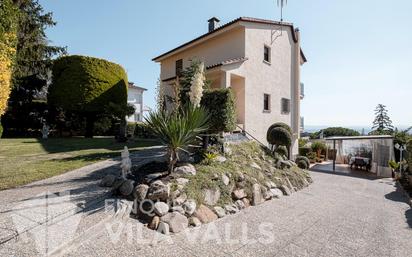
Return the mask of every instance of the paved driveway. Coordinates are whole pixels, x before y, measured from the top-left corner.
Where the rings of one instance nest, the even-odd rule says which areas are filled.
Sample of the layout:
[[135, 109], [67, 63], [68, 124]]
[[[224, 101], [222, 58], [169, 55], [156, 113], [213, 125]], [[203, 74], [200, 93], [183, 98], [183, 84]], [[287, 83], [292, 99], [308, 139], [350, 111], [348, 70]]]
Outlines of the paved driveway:
[[[92, 228], [87, 230], [68, 246], [63, 248], [59, 255], [70, 256], [221, 256], [373, 256], [400, 256], [404, 257], [412, 256], [412, 213], [402, 196], [397, 190], [392, 181], [387, 179], [372, 179], [311, 172], [315, 182], [310, 187], [288, 197], [271, 201], [259, 206], [249, 208], [238, 214], [221, 219], [216, 222], [169, 237], [159, 237], [157, 233], [146, 229], [139, 223], [130, 219], [106, 221], [100, 225], [92, 220], [83, 226]], [[2, 251], [17, 254], [16, 243], [10, 242], [0, 247], [8, 247], [11, 251]]]

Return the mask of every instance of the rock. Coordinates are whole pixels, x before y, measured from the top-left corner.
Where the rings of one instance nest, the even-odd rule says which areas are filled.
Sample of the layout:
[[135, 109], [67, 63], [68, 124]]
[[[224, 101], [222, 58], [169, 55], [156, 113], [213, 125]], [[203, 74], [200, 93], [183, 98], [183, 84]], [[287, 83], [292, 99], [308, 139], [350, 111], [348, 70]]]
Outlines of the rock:
[[262, 195], [265, 200], [269, 200], [272, 199], [272, 195], [269, 190], [265, 187], [261, 186]]
[[154, 216], [151, 222], [149, 223], [148, 228], [153, 230], [157, 230], [158, 226], [159, 228], [160, 221], [160, 217], [158, 216]]
[[183, 178], [179, 178], [177, 179], [176, 180], [176, 181], [178, 185], [182, 185], [185, 186], [189, 181], [189, 179]]
[[186, 201], [183, 205], [184, 206], [182, 206], [185, 211], [186, 214], [190, 216], [195, 212], [196, 208], [196, 202], [192, 199], [190, 199]]
[[230, 182], [230, 181], [229, 177], [223, 174], [222, 177], [222, 181], [224, 185], [228, 186]]
[[145, 181], [150, 182], [158, 179], [165, 175], [164, 173], [151, 173], [153, 174], [149, 174], [145, 176]]
[[266, 180], [265, 185], [267, 188], [267, 189], [276, 188], [277, 187], [275, 183], [271, 181], [267, 181]]
[[157, 229], [157, 232], [167, 235], [171, 234], [170, 233], [170, 228], [169, 224], [168, 224], [164, 222], [160, 222]]
[[236, 182], [236, 188], [237, 188], [241, 189], [246, 187], [246, 181], [239, 181], [241, 182]]
[[283, 194], [288, 196], [291, 195], [291, 191], [290, 190], [287, 186], [283, 185], [279, 188], [282, 190]]
[[122, 184], [127, 180], [121, 177], [117, 177], [114, 182], [112, 186], [113, 191], [114, 190], [118, 190]]
[[133, 191], [133, 197], [139, 201], [139, 202], [143, 201], [146, 197], [149, 187], [150, 186], [143, 184], [139, 184], [141, 185], [136, 186]]
[[240, 210], [247, 208], [246, 207], [243, 201], [241, 200], [237, 200], [235, 203], [236, 207]]
[[182, 205], [187, 199], [187, 195], [185, 193], [181, 193], [183, 194], [179, 194], [181, 195], [173, 200], [174, 205]]
[[219, 189], [213, 189], [215, 190], [209, 189], [205, 189], [204, 191], [203, 189], [204, 201], [205, 203], [210, 206], [216, 205], [220, 198], [221, 193]]
[[227, 161], [228, 160], [224, 157], [222, 156], [217, 156], [215, 159], [217, 162], [222, 163]]
[[133, 193], [134, 185], [134, 181], [132, 180], [126, 180], [119, 188], [119, 192], [124, 196], [128, 196], [132, 194]]
[[216, 206], [213, 208], [215, 213], [216, 213], [219, 218], [223, 218], [226, 214], [226, 212], [222, 207]]
[[154, 211], [157, 215], [161, 217], [167, 214], [169, 210], [169, 207], [166, 203], [162, 202], [156, 202], [154, 205]]
[[277, 188], [272, 188], [271, 190], [270, 188], [270, 193], [271, 193], [273, 198], [279, 198], [283, 196], [283, 194], [282, 190], [281, 190]]
[[236, 200], [240, 200], [247, 197], [247, 194], [244, 189], [237, 189], [233, 191], [232, 194], [232, 198]]
[[238, 210], [236, 206], [234, 205], [225, 205], [224, 208], [227, 214], [234, 214], [238, 212]]
[[256, 206], [264, 202], [264, 199], [261, 190], [261, 186], [258, 184], [253, 184], [252, 189], [252, 205]]
[[178, 233], [182, 231], [188, 227], [188, 221], [187, 217], [177, 212], [172, 212], [174, 213], [169, 213], [162, 217], [161, 216], [161, 221], [168, 224], [170, 228], [170, 231], [174, 233]]
[[236, 175], [236, 180], [237, 182], [241, 182], [245, 181], [245, 177], [243, 173], [239, 172], [237, 172]]
[[173, 212], [177, 212], [183, 215], [185, 215], [185, 211], [182, 206], [174, 206], [170, 209], [172, 213]]
[[195, 167], [191, 164], [186, 164], [186, 165], [178, 167], [177, 167], [174, 169], [174, 173], [178, 175], [196, 175], [196, 171]]
[[245, 198], [242, 199], [242, 200], [245, 206], [245, 208], [246, 208], [250, 207], [250, 203], [249, 199]]
[[181, 194], [181, 190], [178, 189], [176, 190], [172, 192], [171, 191], [170, 198], [170, 199], [174, 199], [178, 198]]
[[232, 151], [230, 147], [226, 146], [225, 145], [223, 149], [224, 153], [225, 154], [228, 156], [231, 156], [232, 155]]
[[202, 223], [209, 223], [213, 221], [218, 219], [218, 216], [212, 211], [207, 207], [204, 205], [200, 205], [198, 209], [193, 213], [193, 216], [198, 218]]
[[100, 185], [102, 187], [112, 187], [116, 179], [116, 176], [112, 175], [108, 175], [106, 176], [101, 180]]
[[147, 193], [147, 199], [154, 201], [160, 200], [161, 201], [167, 201], [167, 200], [169, 197], [170, 193], [170, 189], [169, 185], [165, 185], [162, 181], [158, 180], [159, 181], [156, 181], [151, 184]]
[[250, 165], [250, 167], [254, 168], [255, 169], [262, 170], [262, 169], [259, 165], [254, 162], [253, 161]]
[[202, 224], [198, 218], [194, 217], [190, 217], [189, 220], [189, 225], [194, 227], [198, 227], [202, 225], [200, 224]]

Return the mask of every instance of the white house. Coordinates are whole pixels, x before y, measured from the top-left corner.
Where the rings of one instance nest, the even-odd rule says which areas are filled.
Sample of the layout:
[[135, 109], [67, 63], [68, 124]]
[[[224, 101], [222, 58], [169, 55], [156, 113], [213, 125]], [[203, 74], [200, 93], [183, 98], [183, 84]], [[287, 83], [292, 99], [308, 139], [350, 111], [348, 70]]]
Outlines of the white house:
[[290, 23], [244, 17], [239, 18], [219, 27], [218, 24], [219, 20], [215, 17], [209, 20], [208, 32], [153, 59], [161, 65], [161, 72], [160, 76], [164, 93], [173, 94], [173, 88], [176, 77], [182, 70], [190, 65], [191, 60], [197, 59], [205, 63], [207, 79], [211, 81], [211, 88], [232, 88], [236, 98], [237, 122], [241, 128], [261, 142], [267, 144], [266, 133], [270, 125], [276, 122], [283, 122], [289, 124], [293, 131], [292, 155], [296, 155], [298, 151], [298, 141], [300, 129], [300, 102], [303, 97], [301, 93], [300, 67], [307, 61], [300, 47], [300, 32]]
[[144, 91], [147, 91], [147, 89], [137, 86], [132, 82], [129, 82], [128, 87], [128, 104], [134, 105], [135, 109], [135, 113], [127, 118], [128, 123], [129, 122], [142, 122], [143, 120], [143, 114], [144, 110], [143, 105], [143, 95]]

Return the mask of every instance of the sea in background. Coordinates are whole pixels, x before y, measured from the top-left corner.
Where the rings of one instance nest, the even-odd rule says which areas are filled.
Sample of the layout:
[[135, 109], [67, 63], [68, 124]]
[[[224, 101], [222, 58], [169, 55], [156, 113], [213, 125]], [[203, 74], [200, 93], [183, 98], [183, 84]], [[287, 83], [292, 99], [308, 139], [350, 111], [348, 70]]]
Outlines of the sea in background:
[[[332, 126], [328, 126], [310, 125], [305, 125], [304, 132], [311, 133], [318, 132], [316, 131], [330, 127], [334, 127]], [[349, 128], [359, 132], [360, 133], [364, 132], [365, 134], [369, 134], [367, 133], [371, 132], [371, 126], [350, 126], [346, 127]], [[403, 130], [408, 128], [408, 126], [394, 126], [400, 130]]]

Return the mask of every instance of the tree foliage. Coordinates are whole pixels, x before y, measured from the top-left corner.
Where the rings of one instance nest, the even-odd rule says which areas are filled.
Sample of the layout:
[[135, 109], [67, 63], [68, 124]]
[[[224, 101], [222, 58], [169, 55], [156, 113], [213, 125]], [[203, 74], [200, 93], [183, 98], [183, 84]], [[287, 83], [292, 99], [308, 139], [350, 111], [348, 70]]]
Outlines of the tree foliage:
[[[107, 110], [120, 118], [126, 117], [122, 115], [128, 113], [127, 106], [127, 76], [125, 71], [120, 65], [101, 59], [83, 56], [65, 56], [56, 60], [53, 69], [53, 81], [49, 88], [48, 97], [48, 102], [51, 106], [60, 107], [65, 110], [79, 113], [85, 116], [87, 120], [86, 132], [87, 136], [92, 136], [93, 125], [97, 115]], [[115, 108], [114, 106], [125, 108]]]
[[292, 131], [290, 127], [290, 126], [285, 123], [279, 122], [272, 124], [267, 131], [267, 137], [266, 137], [268, 142], [270, 142], [271, 132], [273, 128], [280, 127], [285, 129], [290, 133], [288, 134], [292, 135]]
[[313, 139], [319, 139], [322, 132], [324, 137], [343, 136], [360, 136], [360, 133], [357, 131], [352, 129], [341, 127], [328, 127], [330, 128], [323, 129], [319, 131], [312, 134], [311, 137]]
[[11, 89], [11, 84], [13, 65], [16, 53], [17, 32], [18, 12], [17, 8], [13, 4], [11, 0], [3, 0], [0, 4], [0, 116], [2, 116], [6, 110], [9, 97]]
[[272, 145], [276, 146], [277, 149], [279, 146], [283, 146], [290, 147], [292, 142], [292, 138], [290, 132], [286, 129], [283, 127], [275, 127], [268, 131], [268, 142]]
[[375, 112], [375, 118], [373, 122], [372, 131], [368, 134], [373, 135], [390, 135], [394, 132], [394, 128], [392, 124], [392, 122], [388, 114], [388, 110], [387, 110], [385, 105], [381, 104], [380, 104], [376, 107]]

